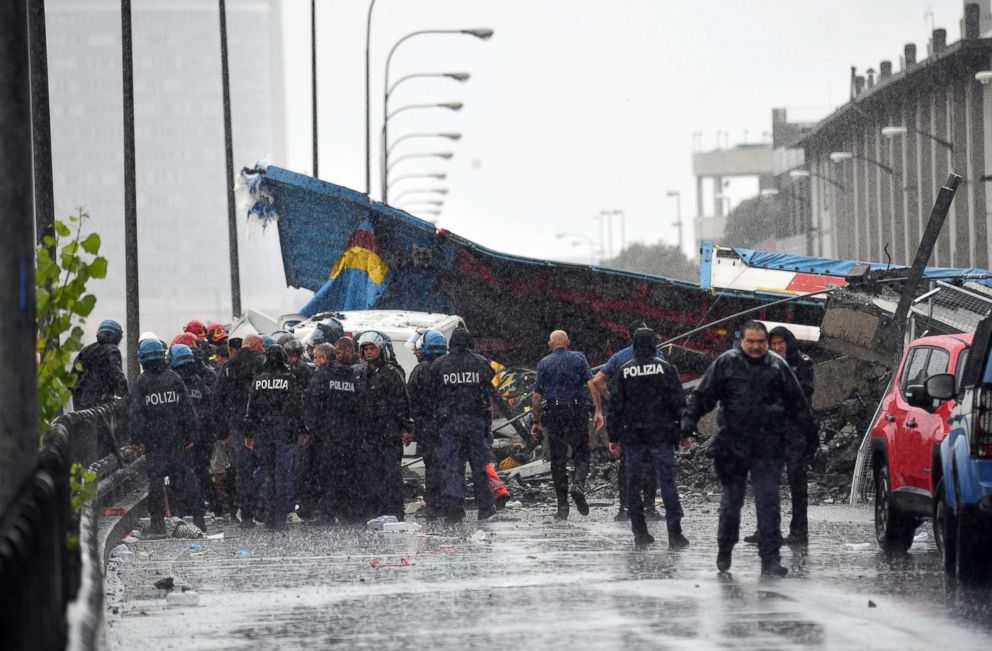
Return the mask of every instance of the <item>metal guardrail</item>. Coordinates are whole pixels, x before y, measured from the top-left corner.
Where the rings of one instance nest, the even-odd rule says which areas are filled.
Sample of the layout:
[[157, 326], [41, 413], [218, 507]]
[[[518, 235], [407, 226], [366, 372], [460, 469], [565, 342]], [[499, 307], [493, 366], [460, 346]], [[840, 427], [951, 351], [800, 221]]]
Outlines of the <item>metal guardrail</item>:
[[69, 473], [73, 462], [97, 469], [98, 475], [110, 472], [125, 460], [119, 455], [99, 459], [98, 428], [107, 427], [112, 439], [123, 440], [125, 401], [121, 400], [89, 410], [67, 414], [57, 419], [38, 453], [35, 468], [17, 496], [0, 517], [0, 649], [52, 650], [65, 648], [68, 632], [65, 608], [76, 596], [80, 582], [80, 545], [71, 550], [67, 544], [67, 536], [79, 534], [78, 525], [71, 511]]

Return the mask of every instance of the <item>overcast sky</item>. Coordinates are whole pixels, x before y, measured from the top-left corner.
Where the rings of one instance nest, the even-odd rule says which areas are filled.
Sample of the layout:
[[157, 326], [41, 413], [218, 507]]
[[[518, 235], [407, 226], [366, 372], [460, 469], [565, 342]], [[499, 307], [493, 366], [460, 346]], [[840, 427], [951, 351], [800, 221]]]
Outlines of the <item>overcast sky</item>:
[[[404, 42], [392, 60], [392, 80], [413, 72], [469, 71], [470, 82], [418, 78], [402, 84], [391, 99], [391, 109], [408, 103], [465, 102], [460, 114], [442, 110], [410, 111], [390, 121], [391, 136], [414, 132], [457, 131], [465, 135], [461, 141], [412, 140], [400, 145], [403, 153], [453, 151], [452, 161], [407, 161], [394, 172], [446, 171], [449, 193], [438, 224], [489, 247], [512, 253], [560, 259], [588, 256], [588, 244], [577, 248], [555, 237], [558, 232], [581, 233], [600, 243], [596, 215], [603, 209], [625, 210], [627, 242], [676, 241], [674, 200], [664, 197], [666, 189], [680, 190], [687, 225], [696, 211], [691, 162], [693, 132], [703, 132], [703, 148], [714, 148], [718, 130], [730, 133], [730, 143], [758, 141], [769, 130], [771, 107], [786, 107], [797, 119], [816, 119], [847, 101], [851, 64], [863, 71], [889, 58], [897, 71], [904, 42], [915, 42], [923, 59], [932, 24], [947, 29], [950, 43], [960, 38], [961, 0], [742, 0], [738, 2], [634, 0], [378, 0], [372, 20], [372, 133], [381, 127], [384, 61], [391, 45], [414, 30], [491, 27], [496, 35], [486, 43], [468, 36], [425, 35]], [[320, 178], [364, 191], [364, 30], [367, 2], [356, 0], [318, 1]], [[285, 5], [287, 106], [289, 131], [289, 168], [311, 171], [309, 9], [307, 0], [287, 0]], [[378, 197], [377, 144], [373, 141], [373, 197]], [[619, 219], [614, 225], [614, 249], [620, 249]], [[734, 189], [739, 198], [751, 188], [739, 183]]]

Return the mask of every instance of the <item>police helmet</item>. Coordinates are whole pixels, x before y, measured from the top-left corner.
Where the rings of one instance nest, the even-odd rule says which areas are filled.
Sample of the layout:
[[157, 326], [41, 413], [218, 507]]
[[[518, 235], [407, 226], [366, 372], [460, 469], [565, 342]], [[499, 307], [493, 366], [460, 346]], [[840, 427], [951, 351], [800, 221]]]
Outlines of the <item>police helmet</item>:
[[267, 351], [276, 344], [276, 343], [272, 336], [265, 334], [261, 334], [260, 336], [263, 342], [263, 349]]
[[284, 346], [290, 341], [294, 339], [294, 337], [291, 333], [285, 332], [274, 337], [275, 341], [278, 345]]
[[281, 370], [288, 366], [288, 360], [285, 348], [276, 344], [274, 344], [266, 349], [265, 369], [270, 370]]
[[139, 362], [144, 365], [149, 362], [159, 360], [164, 361], [166, 357], [166, 353], [164, 345], [156, 338], [149, 338], [140, 342], [138, 352]]
[[192, 349], [188, 346], [184, 344], [176, 344], [170, 347], [169, 356], [170, 367], [174, 369], [186, 364], [193, 363], [194, 361], [194, 355]]
[[368, 346], [374, 346], [380, 350], [380, 354], [385, 348], [385, 339], [383, 335], [376, 331], [367, 331], [360, 336], [357, 343], [359, 351], [361, 351]]
[[115, 344], [120, 343], [123, 334], [123, 330], [121, 326], [117, 321], [108, 319], [101, 322], [98, 327], [97, 332], [97, 339], [104, 340]]
[[152, 340], [159, 341], [160, 339], [156, 334], [150, 331], [147, 331], [140, 334], [139, 339], [139, 344], [144, 341], [148, 340]]
[[281, 344], [288, 355], [297, 354], [302, 355], [306, 349], [300, 340], [291, 337], [289, 340]]
[[422, 353], [425, 355], [441, 355], [447, 353], [447, 339], [441, 332], [431, 329], [426, 332], [423, 338]]

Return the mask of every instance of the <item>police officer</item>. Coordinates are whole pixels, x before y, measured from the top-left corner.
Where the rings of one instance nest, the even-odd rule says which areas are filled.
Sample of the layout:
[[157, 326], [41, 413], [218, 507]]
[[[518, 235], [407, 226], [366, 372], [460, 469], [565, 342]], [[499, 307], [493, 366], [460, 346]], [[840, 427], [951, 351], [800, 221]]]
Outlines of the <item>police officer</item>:
[[677, 369], [657, 354], [657, 336], [651, 329], [643, 328], [634, 332], [633, 345], [634, 358], [620, 366], [616, 372], [615, 388], [610, 401], [609, 435], [611, 452], [619, 453], [621, 442], [626, 469], [628, 509], [636, 546], [655, 542], [647, 529], [641, 496], [645, 467], [655, 470], [665, 506], [669, 547], [686, 547], [689, 543], [682, 533], [681, 524], [683, 513], [675, 481], [675, 466], [674, 447], [681, 437], [681, 419], [686, 400]]
[[[602, 401], [610, 397], [608, 383], [614, 380], [618, 369], [634, 357], [633, 346], [629, 345], [613, 354], [608, 360], [593, 376], [591, 396], [595, 408], [594, 430], [601, 426], [603, 410]], [[655, 496], [657, 492], [656, 475], [653, 461], [648, 457], [645, 468], [643, 489], [646, 520], [659, 522], [662, 518], [655, 506]], [[619, 509], [614, 521], [623, 521], [628, 519], [627, 506], [628, 500], [627, 493], [626, 464], [621, 462], [618, 479]], [[647, 326], [643, 321], [636, 321], [627, 327], [631, 342], [636, 331]], [[659, 350], [656, 355], [662, 359], [667, 359]]]
[[188, 393], [199, 423], [199, 428], [194, 446], [187, 451], [187, 462], [197, 479], [201, 496], [207, 498], [215, 513], [219, 513], [210, 476], [210, 459], [215, 438], [214, 433], [212, 408], [212, 386], [204, 383], [196, 368], [193, 351], [187, 345], [177, 344], [170, 347], [168, 356], [170, 368], [181, 378]]
[[78, 353], [73, 363], [73, 370], [77, 377], [77, 381], [73, 389], [73, 405], [76, 410], [88, 409], [109, 401], [116, 397], [124, 397], [128, 391], [127, 379], [123, 371], [121, 354], [118, 347], [123, 333], [120, 324], [113, 320], [105, 320], [100, 323], [96, 335], [96, 342], [86, 346]]
[[408, 388], [414, 425], [413, 440], [417, 442], [417, 452], [422, 456], [425, 472], [425, 498], [428, 520], [435, 519], [443, 514], [441, 483], [442, 479], [438, 459], [438, 452], [440, 445], [440, 437], [434, 412], [434, 399], [432, 393], [432, 382], [431, 365], [438, 359], [447, 353], [447, 341], [443, 334], [436, 330], [429, 330], [424, 333], [418, 333], [419, 337], [414, 349], [418, 352], [419, 363], [410, 374]]
[[289, 368], [285, 351], [281, 346], [272, 345], [267, 352], [263, 369], [252, 381], [245, 418], [245, 437], [244, 446], [254, 451], [262, 472], [261, 503], [266, 513], [265, 522], [267, 529], [284, 529], [287, 514], [292, 510], [291, 491], [285, 467], [277, 464], [278, 450], [291, 446], [308, 444], [301, 418], [303, 392]]
[[472, 344], [470, 332], [463, 327], [457, 327], [452, 334], [449, 353], [436, 360], [430, 368], [435, 417], [440, 437], [438, 460], [442, 471], [441, 490], [446, 518], [450, 522], [460, 522], [464, 517], [463, 501], [464, 467], [467, 459], [471, 468], [479, 521], [491, 517], [496, 511], [486, 467], [491, 461], [488, 426], [491, 421], [492, 385], [493, 372], [487, 361], [471, 351]]
[[301, 386], [308, 386], [313, 374], [314, 370], [305, 359], [305, 345], [299, 340], [291, 337], [283, 346], [287, 354], [289, 367]]
[[362, 464], [357, 448], [361, 440], [361, 401], [360, 386], [354, 368], [337, 362], [334, 347], [328, 343], [320, 343], [314, 349], [314, 358], [317, 368], [310, 382], [306, 397], [305, 417], [312, 440], [310, 444], [316, 462], [306, 484], [309, 498], [327, 521], [356, 522], [365, 513], [358, 509], [363, 497], [357, 489], [363, 484], [362, 477], [369, 469]]
[[757, 320], [743, 324], [740, 346], [722, 354], [712, 363], [689, 398], [682, 422], [683, 436], [692, 435], [699, 419], [719, 404], [718, 433], [711, 441], [709, 452], [714, 459], [715, 469], [723, 487], [717, 536], [718, 547], [717, 566], [722, 573], [730, 569], [733, 547], [739, 539], [740, 518], [748, 475], [751, 479], [759, 530], [759, 549], [763, 575], [782, 576], [788, 572], [780, 563], [781, 532], [780, 525], [779, 485], [784, 451], [791, 437], [815, 435], [816, 428], [811, 411], [800, 386], [785, 360], [768, 352], [767, 328]]
[[128, 425], [133, 444], [144, 446], [148, 476], [148, 501], [152, 534], [164, 534], [164, 478], [168, 476], [177, 479], [185, 492], [188, 504], [194, 516], [194, 522], [201, 530], [206, 531], [203, 504], [195, 477], [184, 461], [184, 451], [195, 445], [199, 426], [190, 397], [180, 377], [169, 369], [166, 363], [166, 353], [164, 345], [156, 339], [146, 339], [139, 346], [139, 359], [143, 372], [136, 382], [128, 407]]
[[344, 336], [335, 341], [334, 345], [338, 363], [348, 366], [356, 365], [356, 345], [354, 340], [350, 337]]
[[253, 379], [262, 369], [265, 357], [262, 351], [263, 343], [259, 336], [254, 334], [245, 336], [243, 340], [233, 339], [229, 343], [241, 345], [232, 348], [237, 354], [221, 369], [214, 391], [217, 437], [231, 446], [235, 462], [235, 479], [241, 512], [241, 527], [248, 528], [254, 527], [255, 496], [254, 472], [255, 460], [251, 449], [245, 445], [244, 415], [246, 410]]
[[[588, 515], [589, 509], [585, 496], [585, 483], [588, 472], [590, 455], [588, 419], [588, 403], [585, 396], [586, 386], [593, 392], [591, 371], [584, 355], [568, 349], [570, 343], [566, 331], [556, 330], [550, 334], [548, 345], [552, 352], [539, 362], [532, 397], [532, 435], [538, 438], [546, 424], [552, 467], [552, 477], [558, 505], [555, 519], [564, 520], [569, 516], [568, 496], [569, 483], [566, 470], [567, 450], [571, 447], [574, 466], [571, 495], [581, 515]], [[545, 399], [547, 408], [541, 408]]]
[[380, 332], [371, 331], [361, 334], [357, 346], [364, 363], [357, 369], [363, 400], [363, 416], [361, 420], [364, 431], [362, 453], [367, 464], [366, 511], [373, 515], [393, 515], [400, 521], [404, 520], [402, 464], [403, 445], [412, 441], [412, 422], [405, 382], [396, 366], [387, 362], [386, 340]]
[[[99, 325], [96, 336], [96, 342], [88, 345], [79, 352], [73, 362], [73, 371], [77, 379], [72, 392], [74, 409], [78, 411], [92, 408], [126, 395], [128, 391], [128, 383], [123, 371], [121, 354], [118, 347], [121, 340], [123, 331], [119, 323], [113, 320], [104, 320]], [[96, 436], [101, 456], [112, 454], [119, 457], [118, 445], [110, 428], [100, 424], [95, 424]]]

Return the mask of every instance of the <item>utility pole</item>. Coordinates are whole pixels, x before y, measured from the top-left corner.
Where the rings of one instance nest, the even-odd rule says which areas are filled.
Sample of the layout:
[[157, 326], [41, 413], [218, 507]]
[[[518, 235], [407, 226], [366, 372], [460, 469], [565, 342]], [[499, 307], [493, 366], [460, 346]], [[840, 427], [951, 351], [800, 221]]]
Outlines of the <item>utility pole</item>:
[[312, 91], [312, 131], [313, 177], [317, 179], [319, 175], [318, 156], [318, 106], [317, 83], [317, 48], [316, 25], [316, 0], [311, 0], [311, 49], [312, 59], [311, 63]]
[[131, 0], [121, 0], [122, 43], [124, 179], [125, 275], [126, 294], [127, 368], [129, 382], [134, 382], [140, 373], [138, 358], [138, 343], [140, 328], [136, 198], [136, 177], [134, 111], [131, 5]]
[[37, 242], [41, 243], [44, 236], [53, 232], [54, 226], [54, 209], [51, 142], [49, 91], [47, 60], [46, 14], [44, 0], [28, 0], [28, 11], [30, 51], [32, 142], [34, 181], [34, 206]]
[[[228, 214], [229, 252], [233, 318], [237, 319], [241, 314], [241, 299], [237, 226], [234, 192], [234, 171], [231, 114], [228, 57], [225, 0], [219, 0], [220, 35], [221, 47], [223, 109], [225, 139], [226, 169]], [[315, 168], [316, 166], [316, 148], [315, 150]]]
[[0, 184], [0, 230], [4, 235], [4, 255], [0, 256], [0, 304], [3, 308], [0, 318], [0, 380], [0, 393], [3, 397], [3, 416], [0, 420], [0, 514], [11, 503], [34, 467], [37, 447], [37, 392], [35, 358], [34, 226], [31, 157], [32, 141], [31, 90], [27, 4], [24, 0], [0, 0], [0, 78]]

